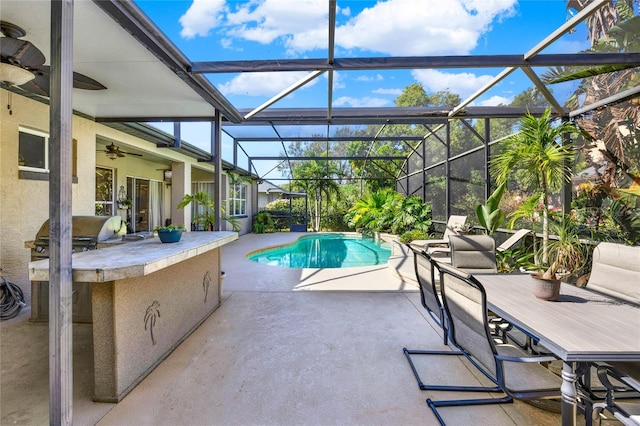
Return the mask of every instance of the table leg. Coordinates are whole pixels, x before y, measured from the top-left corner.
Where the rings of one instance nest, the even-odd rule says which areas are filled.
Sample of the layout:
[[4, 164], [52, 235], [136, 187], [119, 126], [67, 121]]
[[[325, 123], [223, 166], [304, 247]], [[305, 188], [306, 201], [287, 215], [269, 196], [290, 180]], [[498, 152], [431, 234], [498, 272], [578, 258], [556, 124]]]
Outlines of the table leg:
[[577, 399], [576, 380], [577, 382], [576, 366], [576, 362], [563, 362], [562, 375], [562, 384], [561, 386], [562, 400], [561, 408], [562, 412], [562, 426], [575, 426], [577, 419]]

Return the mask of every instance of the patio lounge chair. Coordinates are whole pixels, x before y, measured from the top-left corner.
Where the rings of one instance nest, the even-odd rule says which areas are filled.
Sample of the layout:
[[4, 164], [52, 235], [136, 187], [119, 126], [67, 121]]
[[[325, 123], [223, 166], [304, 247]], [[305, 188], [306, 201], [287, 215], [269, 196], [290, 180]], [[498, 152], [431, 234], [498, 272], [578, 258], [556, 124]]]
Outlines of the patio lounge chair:
[[428, 254], [432, 255], [441, 251], [445, 252], [448, 250], [440, 250], [441, 248], [448, 249], [449, 240], [449, 236], [458, 234], [457, 229], [465, 224], [468, 216], [452, 215], [448, 219], [442, 239], [416, 240], [412, 241], [411, 244], [415, 248], [427, 251]]
[[496, 254], [496, 243], [492, 236], [484, 235], [451, 235], [449, 238], [449, 244], [451, 252], [451, 265], [470, 274], [487, 273], [497, 273]]
[[532, 230], [526, 229], [521, 229], [517, 231], [506, 240], [499, 245], [495, 250], [499, 252], [503, 252], [510, 249], [514, 246], [526, 236], [530, 234]]
[[445, 313], [436, 284], [435, 275], [436, 268], [432, 265], [431, 257], [423, 251], [417, 250], [407, 243], [408, 248], [414, 254], [414, 264], [416, 280], [420, 289], [421, 303], [430, 315], [443, 330], [443, 337], [444, 345], [447, 345], [448, 341]]
[[[449, 327], [449, 339], [460, 351], [448, 353], [463, 356], [496, 385], [492, 387], [475, 387], [432, 385], [424, 385], [425, 389], [444, 391], [504, 392], [505, 396], [498, 398], [443, 400], [435, 401], [430, 398], [426, 402], [443, 426], [445, 423], [438, 409], [444, 407], [509, 403], [515, 399], [551, 399], [560, 397], [561, 379], [539, 363], [543, 362], [554, 361], [556, 357], [531, 357], [516, 346], [505, 344], [496, 344], [489, 330], [487, 308], [486, 294], [481, 284], [471, 275], [445, 264], [440, 264], [442, 282], [441, 286], [445, 310], [450, 320]], [[442, 355], [442, 351], [432, 351], [432, 355]]]

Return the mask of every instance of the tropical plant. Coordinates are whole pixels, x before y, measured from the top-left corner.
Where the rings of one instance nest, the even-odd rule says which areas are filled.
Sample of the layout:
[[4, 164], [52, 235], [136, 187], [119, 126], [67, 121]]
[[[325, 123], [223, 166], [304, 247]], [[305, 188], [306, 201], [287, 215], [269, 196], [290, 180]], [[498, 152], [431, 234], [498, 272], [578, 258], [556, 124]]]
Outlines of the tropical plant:
[[430, 238], [430, 234], [428, 232], [421, 230], [412, 230], [402, 233], [399, 237], [399, 242], [405, 244], [409, 243], [415, 240], [426, 240]]
[[[194, 194], [185, 194], [183, 198], [177, 207], [181, 210], [193, 202], [197, 202], [198, 204], [203, 210], [195, 215], [192, 220], [193, 223], [201, 225], [205, 231], [213, 231], [215, 224], [214, 210], [215, 204], [214, 200], [210, 197], [208, 193], [204, 191], [201, 191]], [[230, 216], [226, 216], [224, 208], [221, 208], [221, 218], [231, 224], [234, 231], [236, 232], [240, 231], [240, 226], [236, 217]]]
[[275, 224], [273, 219], [270, 213], [265, 211], [257, 213], [254, 217], [253, 228], [255, 233], [275, 232]]
[[[637, 211], [640, 200], [640, 151], [638, 147], [638, 130], [640, 126], [640, 99], [634, 98], [624, 102], [616, 102], [580, 115], [575, 118], [580, 127], [590, 135], [590, 141], [584, 144], [585, 170], [592, 169], [589, 178], [598, 188], [593, 192], [597, 200], [578, 200], [591, 204], [586, 211], [578, 205], [578, 214], [588, 222], [591, 231], [596, 230], [596, 236], [618, 238], [633, 244], [640, 243], [640, 222]], [[640, 84], [640, 75], [635, 64], [581, 67], [555, 67], [542, 74], [542, 80], [548, 84], [580, 80], [576, 90], [566, 103], [567, 109], [571, 110], [590, 105], [636, 87]], [[618, 0], [604, 3], [586, 21], [591, 45], [587, 52], [604, 53], [621, 53], [638, 52], [640, 48], [640, 19], [637, 0]], [[570, 0], [567, 7], [580, 11], [591, 4], [594, 0]], [[623, 191], [629, 191], [633, 194], [629, 197]]]
[[421, 231], [428, 233], [432, 226], [432, 222], [431, 205], [422, 201], [419, 196], [414, 195], [401, 199], [397, 206], [393, 206], [395, 210], [391, 219], [391, 232], [394, 234], [401, 234], [408, 231], [415, 230]]
[[517, 248], [500, 251], [496, 251], [496, 260], [498, 272], [503, 273], [510, 273], [518, 270], [522, 268], [529, 270], [535, 269], [534, 256], [535, 254], [530, 247], [523, 246]]
[[564, 122], [554, 125], [551, 115], [551, 111], [548, 107], [539, 119], [530, 114], [526, 114], [520, 121], [520, 132], [506, 139], [501, 153], [493, 157], [490, 163], [492, 173], [499, 184], [505, 183], [514, 171], [520, 172], [518, 176], [526, 187], [533, 188], [539, 188], [540, 200], [542, 206], [543, 224], [542, 222], [543, 238], [541, 261], [546, 264], [548, 260], [549, 222], [549, 195], [555, 191], [559, 191], [564, 183], [569, 182], [572, 175], [571, 165], [574, 157], [574, 148], [569, 142], [564, 144], [557, 142], [561, 137], [579, 132], [578, 128], [571, 122]]
[[185, 225], [181, 224], [170, 224], [168, 225], [162, 226], [158, 226], [154, 227], [153, 231], [166, 231], [170, 232], [181, 231], [186, 231]]
[[387, 189], [383, 189], [366, 195], [359, 199], [349, 211], [345, 218], [351, 228], [364, 228], [370, 230], [377, 231], [381, 230], [384, 225], [385, 220], [383, 216], [385, 205], [393, 199], [396, 195], [395, 191]]
[[499, 204], [505, 191], [507, 185], [504, 181], [489, 197], [484, 205], [478, 205], [476, 208], [476, 215], [481, 226], [485, 228], [487, 235], [491, 235], [501, 226], [504, 221], [504, 212], [499, 208]]
[[[508, 215], [510, 219], [508, 227], [513, 230], [517, 222], [521, 221], [525, 222], [524, 227], [532, 230], [535, 232], [538, 227], [540, 220], [541, 205], [540, 204], [540, 193], [536, 193], [519, 204], [517, 208]], [[537, 238], [533, 238], [533, 253], [538, 253], [537, 242]]]
[[548, 263], [540, 265], [546, 269], [543, 275], [543, 279], [559, 279], [580, 272], [582, 268], [586, 265], [587, 255], [586, 251], [580, 239], [576, 222], [567, 215], [560, 215], [559, 220], [551, 222], [551, 229], [555, 237], [549, 241], [548, 250], [549, 250]]

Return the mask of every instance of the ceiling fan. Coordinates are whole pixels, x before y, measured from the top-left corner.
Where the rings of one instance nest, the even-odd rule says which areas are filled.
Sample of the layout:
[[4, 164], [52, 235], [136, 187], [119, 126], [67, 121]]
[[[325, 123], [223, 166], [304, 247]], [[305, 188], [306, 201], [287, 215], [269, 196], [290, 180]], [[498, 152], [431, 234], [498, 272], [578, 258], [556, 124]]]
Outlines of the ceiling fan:
[[142, 157], [142, 155], [140, 154], [130, 152], [122, 151], [119, 146], [116, 146], [113, 142], [109, 145], [105, 146], [105, 150], [98, 150], [104, 152], [105, 152], [107, 157], [112, 160], [119, 158], [126, 157], [126, 155], [129, 155]]
[[[0, 21], [0, 32], [3, 36], [0, 40], [0, 80], [12, 85], [19, 86], [26, 91], [43, 96], [49, 96], [49, 83], [50, 67], [45, 65], [46, 58], [38, 48], [29, 41], [20, 39], [27, 34], [23, 29], [6, 21]], [[73, 87], [86, 90], [103, 90], [107, 88], [97, 81], [79, 73], [73, 72]]]

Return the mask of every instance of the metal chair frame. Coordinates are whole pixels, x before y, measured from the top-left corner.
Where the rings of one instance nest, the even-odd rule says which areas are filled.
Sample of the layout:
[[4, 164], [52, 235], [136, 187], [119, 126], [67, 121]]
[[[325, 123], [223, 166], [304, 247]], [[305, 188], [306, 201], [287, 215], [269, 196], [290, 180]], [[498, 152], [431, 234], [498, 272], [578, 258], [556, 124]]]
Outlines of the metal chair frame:
[[[435, 279], [435, 270], [434, 263], [430, 255], [424, 251], [413, 248], [410, 244], [405, 244], [414, 255], [414, 269], [417, 282], [420, 290], [421, 304], [433, 319], [443, 330], [443, 339], [444, 345], [448, 345], [447, 318], [437, 290]], [[420, 259], [422, 258], [429, 266], [429, 276], [425, 277], [421, 270]], [[433, 305], [437, 306], [437, 312], [434, 312]], [[431, 300], [431, 306], [427, 299]]]
[[[449, 341], [459, 350], [454, 352], [444, 351], [412, 351], [404, 350], [421, 390], [505, 393], [501, 398], [487, 398], [448, 400], [435, 400], [428, 398], [426, 402], [442, 426], [446, 424], [437, 409], [443, 407], [486, 405], [494, 404], [511, 403], [514, 398], [523, 399], [559, 398], [561, 396], [559, 384], [557, 388], [532, 389], [517, 391], [511, 389], [506, 385], [503, 362], [526, 363], [538, 363], [558, 360], [556, 357], [548, 356], [507, 356], [499, 354], [490, 329], [488, 315], [485, 290], [482, 286], [473, 276], [448, 265], [438, 265], [432, 259], [432, 265], [440, 270], [442, 299], [446, 315], [449, 319], [448, 328]], [[470, 291], [479, 296], [482, 313], [482, 326], [484, 338], [487, 342], [487, 347], [491, 352], [493, 363], [493, 372], [481, 365], [474, 355], [478, 348], [465, 348], [459, 341], [456, 334], [456, 323], [465, 321], [456, 317], [458, 311], [447, 297], [456, 297], [455, 289], [449, 289], [449, 280], [461, 282], [469, 286]], [[450, 355], [463, 356], [496, 386], [429, 385], [422, 382], [416, 369], [410, 358], [409, 354], [432, 355]], [[447, 291], [453, 293], [448, 296]]]
[[626, 426], [637, 426], [639, 423], [632, 418], [632, 413], [630, 413], [620, 404], [615, 401], [620, 399], [629, 401], [632, 400], [636, 401], [640, 396], [640, 378], [634, 377], [619, 369], [614, 365], [601, 364], [596, 366], [598, 378], [603, 385], [605, 393], [599, 402], [592, 404], [592, 415], [594, 418], [602, 412], [606, 410], [613, 414], [616, 419]]

